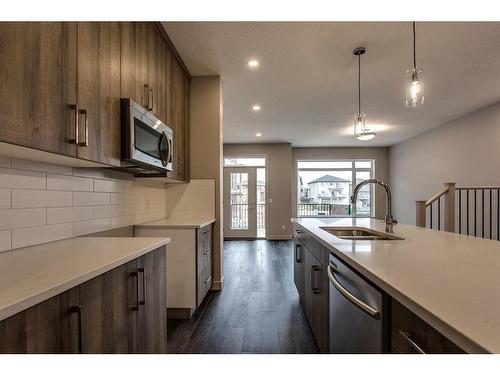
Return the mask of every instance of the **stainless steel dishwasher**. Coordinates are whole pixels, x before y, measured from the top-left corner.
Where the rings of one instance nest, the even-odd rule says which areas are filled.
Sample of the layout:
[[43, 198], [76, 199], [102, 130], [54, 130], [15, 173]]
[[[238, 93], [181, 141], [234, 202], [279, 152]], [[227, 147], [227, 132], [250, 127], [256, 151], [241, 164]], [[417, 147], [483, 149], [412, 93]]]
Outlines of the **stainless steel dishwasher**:
[[334, 256], [330, 255], [329, 265], [327, 271], [330, 282], [330, 353], [383, 353], [383, 324], [382, 313], [383, 297], [381, 293]]

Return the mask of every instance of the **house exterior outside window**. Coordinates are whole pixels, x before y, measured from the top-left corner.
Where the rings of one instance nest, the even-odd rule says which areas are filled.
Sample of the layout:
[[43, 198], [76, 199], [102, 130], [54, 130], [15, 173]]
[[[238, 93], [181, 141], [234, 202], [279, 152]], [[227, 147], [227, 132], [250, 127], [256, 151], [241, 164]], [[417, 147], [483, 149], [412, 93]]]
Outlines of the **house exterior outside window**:
[[373, 176], [374, 170], [374, 160], [298, 160], [297, 164], [297, 216], [373, 216], [374, 199], [371, 186], [364, 186], [359, 193], [356, 207], [351, 206], [350, 197], [354, 187], [352, 181], [356, 184]]

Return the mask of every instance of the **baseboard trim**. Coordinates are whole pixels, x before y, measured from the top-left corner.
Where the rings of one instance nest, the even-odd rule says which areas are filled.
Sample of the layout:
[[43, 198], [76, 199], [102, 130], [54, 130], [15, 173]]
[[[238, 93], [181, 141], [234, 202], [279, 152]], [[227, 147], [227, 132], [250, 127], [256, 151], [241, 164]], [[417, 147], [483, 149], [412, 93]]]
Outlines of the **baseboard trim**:
[[265, 239], [270, 240], [288, 240], [292, 239], [292, 236], [290, 235], [269, 235], [265, 237], [267, 238]]
[[212, 283], [212, 285], [211, 290], [218, 291], [219, 291], [223, 290], [224, 286], [224, 275], [221, 280], [214, 280]]

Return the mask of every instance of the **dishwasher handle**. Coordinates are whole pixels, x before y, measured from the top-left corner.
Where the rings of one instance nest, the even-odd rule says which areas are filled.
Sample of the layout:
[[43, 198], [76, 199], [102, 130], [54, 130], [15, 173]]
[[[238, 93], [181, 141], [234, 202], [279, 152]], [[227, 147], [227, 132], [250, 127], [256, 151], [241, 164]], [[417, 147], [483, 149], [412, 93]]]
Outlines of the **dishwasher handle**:
[[335, 272], [338, 272], [331, 263], [327, 268], [327, 272], [329, 280], [342, 295], [348, 300], [367, 314], [376, 320], [380, 320], [380, 312], [376, 309], [367, 304], [356, 297], [350, 293], [347, 289], [342, 286], [335, 276]]

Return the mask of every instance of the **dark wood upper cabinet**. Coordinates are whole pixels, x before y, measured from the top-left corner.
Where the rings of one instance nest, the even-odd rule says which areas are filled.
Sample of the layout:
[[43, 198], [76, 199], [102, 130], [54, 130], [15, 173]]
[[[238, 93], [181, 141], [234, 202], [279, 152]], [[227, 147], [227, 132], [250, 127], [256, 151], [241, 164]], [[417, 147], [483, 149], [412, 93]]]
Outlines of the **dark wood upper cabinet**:
[[77, 27], [75, 23], [53, 22], [1, 22], [0, 27], [0, 141], [11, 143], [42, 150], [75, 157], [77, 152], [75, 144], [71, 144], [68, 140], [74, 138], [74, 111], [71, 106], [76, 103], [76, 77]]
[[116, 22], [79, 22], [78, 27], [77, 92], [77, 101], [79, 108], [79, 143], [77, 155], [80, 158], [116, 166], [120, 166], [120, 24]]
[[96, 162], [115, 167], [120, 165], [120, 98], [131, 98], [172, 128], [174, 139], [173, 171], [168, 177], [182, 181], [189, 180], [189, 92], [190, 76], [161, 25], [153, 22], [1, 22], [0, 30], [0, 142], [6, 142]]

